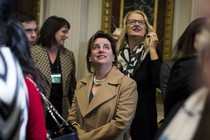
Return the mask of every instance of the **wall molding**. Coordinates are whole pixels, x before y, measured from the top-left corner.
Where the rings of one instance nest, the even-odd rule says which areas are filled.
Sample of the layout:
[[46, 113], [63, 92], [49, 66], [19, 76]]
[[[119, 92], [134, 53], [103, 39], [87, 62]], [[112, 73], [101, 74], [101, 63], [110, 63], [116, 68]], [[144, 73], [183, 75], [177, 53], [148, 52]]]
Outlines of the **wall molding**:
[[166, 13], [165, 24], [164, 39], [163, 55], [163, 60], [165, 60], [166, 61], [171, 59], [172, 42], [172, 38], [173, 26], [173, 22], [174, 6], [174, 0], [167, 0], [166, 3], [167, 1], [166, 6]]

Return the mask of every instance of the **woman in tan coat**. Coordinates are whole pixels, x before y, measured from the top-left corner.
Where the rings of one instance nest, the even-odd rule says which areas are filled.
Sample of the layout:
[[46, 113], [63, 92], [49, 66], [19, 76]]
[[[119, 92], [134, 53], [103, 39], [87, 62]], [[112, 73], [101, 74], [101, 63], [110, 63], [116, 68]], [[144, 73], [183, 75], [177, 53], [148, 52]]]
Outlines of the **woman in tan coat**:
[[76, 127], [80, 140], [94, 140], [98, 139], [103, 140], [127, 140], [131, 139], [130, 136], [129, 131], [132, 120], [133, 120], [137, 102], [137, 92], [136, 85], [135, 81], [125, 76], [119, 71], [115, 65], [117, 64], [117, 60], [115, 47], [116, 47], [115, 41], [112, 36], [101, 31], [99, 31], [91, 37], [89, 41], [87, 54], [86, 58], [88, 71], [92, 74], [84, 78], [78, 82], [75, 92], [75, 95], [72, 102], [72, 106], [68, 118], [73, 124]]

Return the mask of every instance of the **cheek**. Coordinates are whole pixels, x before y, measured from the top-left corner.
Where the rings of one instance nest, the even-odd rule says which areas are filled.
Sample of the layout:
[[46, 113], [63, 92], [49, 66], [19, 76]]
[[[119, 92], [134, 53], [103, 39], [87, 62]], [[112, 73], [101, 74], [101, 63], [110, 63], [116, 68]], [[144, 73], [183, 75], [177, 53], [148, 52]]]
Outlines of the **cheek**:
[[148, 34], [147, 33], [146, 27], [142, 27], [142, 31], [144, 34]]
[[30, 34], [26, 34], [27, 38], [30, 38]]
[[129, 26], [127, 26], [126, 31], [128, 34], [131, 30], [132, 32], [132, 28]]
[[205, 84], [210, 88], [210, 73], [209, 72], [210, 66], [209, 62], [207, 65], [207, 62], [203, 68], [203, 75], [205, 80]]

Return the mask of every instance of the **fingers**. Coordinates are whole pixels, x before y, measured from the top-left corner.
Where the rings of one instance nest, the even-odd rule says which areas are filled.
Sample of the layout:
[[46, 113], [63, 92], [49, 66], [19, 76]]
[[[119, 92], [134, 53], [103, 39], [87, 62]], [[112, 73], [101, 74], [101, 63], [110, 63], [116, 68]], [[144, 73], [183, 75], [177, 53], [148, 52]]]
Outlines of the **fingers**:
[[158, 43], [158, 38], [157, 34], [153, 32], [149, 32], [146, 36], [148, 38], [150, 38], [150, 40], [156, 42], [154, 43]]

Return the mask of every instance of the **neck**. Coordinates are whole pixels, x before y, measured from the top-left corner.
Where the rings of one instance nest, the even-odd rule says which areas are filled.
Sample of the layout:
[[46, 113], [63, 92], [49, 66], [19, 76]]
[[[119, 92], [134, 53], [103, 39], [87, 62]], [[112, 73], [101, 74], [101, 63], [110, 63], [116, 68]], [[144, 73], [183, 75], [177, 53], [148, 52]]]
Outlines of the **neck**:
[[143, 42], [143, 39], [139, 37], [129, 37], [128, 40], [128, 45], [130, 49], [130, 52], [132, 52], [135, 47]]
[[60, 48], [56, 46], [52, 46], [48, 49], [48, 53], [50, 58], [51, 63], [54, 63], [56, 59], [59, 49]]
[[112, 66], [107, 68], [107, 66], [101, 67], [103, 66], [98, 66], [100, 67], [95, 67], [95, 73], [96, 79], [100, 80], [105, 78], [109, 71], [111, 70]]
[[52, 45], [48, 50], [49, 53], [56, 53], [56, 55], [59, 49], [59, 47], [55, 45]]

